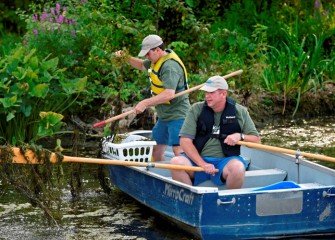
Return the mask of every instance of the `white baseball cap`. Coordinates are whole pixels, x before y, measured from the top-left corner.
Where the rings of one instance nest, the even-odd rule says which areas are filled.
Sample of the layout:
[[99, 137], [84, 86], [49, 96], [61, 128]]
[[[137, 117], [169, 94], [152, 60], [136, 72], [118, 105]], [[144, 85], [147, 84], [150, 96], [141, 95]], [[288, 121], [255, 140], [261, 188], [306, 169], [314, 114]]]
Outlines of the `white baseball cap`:
[[224, 90], [228, 90], [228, 85], [226, 81], [223, 77], [219, 76], [212, 76], [214, 77], [210, 77], [206, 82], [204, 86], [199, 89], [208, 92], [213, 92], [219, 89]]
[[142, 57], [146, 55], [150, 50], [163, 44], [162, 38], [157, 35], [149, 35], [143, 39], [142, 44], [142, 49], [138, 55], [138, 56]]

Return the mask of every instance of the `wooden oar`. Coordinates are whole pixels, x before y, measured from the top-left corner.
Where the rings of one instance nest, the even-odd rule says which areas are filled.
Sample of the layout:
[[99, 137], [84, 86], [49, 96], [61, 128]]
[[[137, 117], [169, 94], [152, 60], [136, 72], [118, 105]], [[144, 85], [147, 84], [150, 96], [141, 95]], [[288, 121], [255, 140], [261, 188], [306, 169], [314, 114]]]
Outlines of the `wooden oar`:
[[240, 141], [236, 144], [242, 145], [247, 147], [261, 149], [276, 152], [283, 153], [300, 156], [303, 156], [320, 160], [324, 161], [333, 162], [335, 163], [335, 158], [333, 157], [326, 156], [322, 155], [309, 153], [303, 152], [297, 150], [293, 150], [277, 147], [270, 146], [262, 144], [255, 143], [249, 142]]
[[[100, 122], [93, 125], [93, 128], [104, 126], [106, 124], [123, 118], [133, 113], [135, 113], [135, 109], [132, 110], [113, 117]], [[191, 92], [200, 89], [203, 85], [204, 87], [205, 83], [199, 85], [188, 89], [179, 93], [175, 94], [175, 98], [180, 96]], [[224, 76], [222, 77], [226, 79], [240, 74], [243, 72], [242, 70], [238, 70], [238, 71], [233, 72]]]
[[[63, 156], [62, 162], [76, 163], [80, 163], [101, 164], [108, 165], [131, 166], [138, 166], [152, 168], [159, 168], [177, 170], [195, 171], [198, 172], [204, 171], [203, 167], [187, 166], [179, 165], [167, 164], [152, 162], [136, 162], [130, 161], [114, 160], [94, 158], [74, 157], [67, 156]], [[33, 151], [27, 150], [24, 155], [22, 155], [19, 148], [12, 148], [14, 155], [11, 163], [20, 164], [42, 164], [45, 162], [42, 158], [42, 161], [38, 159]], [[52, 163], [56, 163], [58, 162], [56, 153], [51, 153], [50, 160], [48, 160]], [[0, 153], [4, 150], [0, 149]], [[0, 162], [4, 161], [0, 159]]]

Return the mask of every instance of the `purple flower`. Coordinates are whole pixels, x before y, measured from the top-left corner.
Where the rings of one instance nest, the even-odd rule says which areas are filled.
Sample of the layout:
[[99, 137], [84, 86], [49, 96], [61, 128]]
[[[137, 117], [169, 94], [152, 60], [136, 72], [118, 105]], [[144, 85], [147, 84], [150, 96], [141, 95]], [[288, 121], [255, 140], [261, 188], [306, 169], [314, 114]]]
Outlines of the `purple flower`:
[[50, 9], [52, 15], [55, 15], [55, 12], [53, 8]]
[[320, 7], [320, 2], [317, 0], [315, 2], [315, 7], [318, 8]]
[[33, 16], [33, 20], [36, 21], [38, 20], [38, 18], [37, 14], [34, 14]]
[[45, 12], [41, 15], [40, 20], [42, 22], [43, 22], [47, 20], [48, 18], [48, 14]]
[[60, 13], [60, 4], [58, 3], [56, 3], [56, 11], [59, 16]]
[[24, 47], [25, 46], [27, 45], [27, 41], [25, 39], [23, 42]]
[[34, 29], [32, 30], [33, 34], [38, 35], [38, 30]]
[[72, 54], [74, 52], [71, 50], [70, 49], [69, 54]]
[[64, 20], [64, 16], [62, 15], [60, 15], [57, 19], [56, 17], [56, 22], [60, 24], [62, 24]]

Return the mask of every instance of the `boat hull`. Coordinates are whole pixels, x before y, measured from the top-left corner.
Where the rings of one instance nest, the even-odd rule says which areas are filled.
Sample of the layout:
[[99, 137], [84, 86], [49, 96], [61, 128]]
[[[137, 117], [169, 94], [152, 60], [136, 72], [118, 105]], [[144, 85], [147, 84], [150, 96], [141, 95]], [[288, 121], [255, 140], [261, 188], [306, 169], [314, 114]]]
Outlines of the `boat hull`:
[[335, 194], [335, 190], [328, 187], [324, 188], [304, 190], [305, 189], [279, 190], [268, 192], [246, 192], [221, 196], [217, 191], [209, 189], [207, 193], [194, 191], [187, 186], [180, 185], [172, 180], [161, 179], [155, 174], [136, 167], [110, 166], [110, 172], [111, 180], [117, 187], [151, 209], [169, 218], [188, 232], [202, 239], [244, 239], [293, 236], [298, 235], [308, 235], [335, 232], [335, 204], [334, 197], [323, 197], [324, 192]]
[[[182, 229], [201, 239], [207, 240], [230, 239], [245, 239], [284, 238], [302, 236], [323, 235], [333, 235], [335, 231], [335, 170], [331, 169], [310, 161], [295, 156], [256, 149], [241, 147], [241, 155], [247, 160], [248, 164], [244, 184], [241, 189], [227, 190], [224, 185], [219, 187], [208, 181], [196, 186], [191, 186], [172, 180], [170, 170], [156, 168], [152, 165], [145, 167], [109, 166], [110, 177], [113, 184], [121, 190], [135, 199], [173, 222]], [[166, 152], [167, 164], [172, 154], [171, 149]], [[110, 158], [107, 153], [106, 158]]]

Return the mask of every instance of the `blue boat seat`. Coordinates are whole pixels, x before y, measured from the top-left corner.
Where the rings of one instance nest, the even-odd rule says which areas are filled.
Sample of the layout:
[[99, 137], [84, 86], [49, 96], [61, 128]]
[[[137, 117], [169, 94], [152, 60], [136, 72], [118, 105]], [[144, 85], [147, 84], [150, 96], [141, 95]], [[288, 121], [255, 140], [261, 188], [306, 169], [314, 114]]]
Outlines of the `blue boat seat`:
[[253, 191], [264, 191], [271, 190], [284, 189], [288, 189], [301, 188], [301, 186], [296, 183], [292, 181], [284, 181], [276, 183], [263, 187], [252, 190]]

